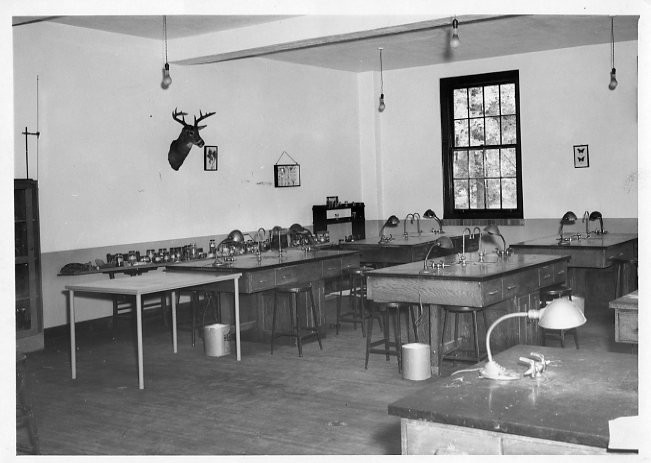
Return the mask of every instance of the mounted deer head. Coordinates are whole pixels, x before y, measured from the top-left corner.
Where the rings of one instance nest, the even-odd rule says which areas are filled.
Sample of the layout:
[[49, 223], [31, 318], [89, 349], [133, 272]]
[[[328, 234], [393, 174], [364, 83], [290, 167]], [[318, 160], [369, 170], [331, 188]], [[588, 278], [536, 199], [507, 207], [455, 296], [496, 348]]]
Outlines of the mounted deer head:
[[176, 171], [179, 169], [188, 155], [193, 145], [203, 148], [204, 142], [199, 133], [200, 130], [206, 127], [206, 125], [198, 126], [198, 123], [204, 119], [215, 114], [215, 112], [211, 112], [204, 114], [200, 113], [200, 118], [194, 117], [194, 125], [186, 124], [184, 117], [187, 113], [178, 111], [176, 107], [172, 115], [173, 119], [183, 125], [182, 130], [178, 138], [171, 143], [168, 155], [168, 160], [171, 167]]

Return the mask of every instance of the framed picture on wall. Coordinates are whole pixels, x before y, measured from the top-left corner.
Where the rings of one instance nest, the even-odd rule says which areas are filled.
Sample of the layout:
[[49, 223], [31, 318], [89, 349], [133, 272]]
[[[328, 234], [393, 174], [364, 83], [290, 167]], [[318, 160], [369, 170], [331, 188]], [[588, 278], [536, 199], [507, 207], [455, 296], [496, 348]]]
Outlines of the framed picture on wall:
[[285, 165], [277, 164], [274, 167], [274, 179], [275, 187], [300, 187], [300, 164], [289, 164]]
[[589, 167], [589, 154], [588, 145], [573, 145], [574, 159], [574, 168], [585, 168]]
[[204, 148], [204, 171], [218, 171], [218, 146], [210, 146], [206, 145]]

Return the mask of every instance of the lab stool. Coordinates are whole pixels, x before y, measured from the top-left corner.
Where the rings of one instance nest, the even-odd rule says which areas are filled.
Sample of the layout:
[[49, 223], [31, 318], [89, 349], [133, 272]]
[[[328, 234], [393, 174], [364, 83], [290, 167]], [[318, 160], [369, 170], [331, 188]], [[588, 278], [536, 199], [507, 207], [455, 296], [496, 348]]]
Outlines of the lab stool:
[[[614, 257], [609, 260], [617, 267], [616, 288], [615, 298], [619, 298], [627, 293], [637, 289], [637, 277], [638, 261], [637, 257], [626, 258], [624, 257]], [[629, 280], [634, 282], [632, 289], [626, 280], [627, 272], [631, 272]]]
[[[367, 318], [368, 327], [367, 332], [365, 360], [365, 369], [367, 369], [370, 354], [380, 354], [385, 355], [387, 362], [392, 355], [397, 357], [399, 371], [402, 371], [402, 358], [401, 354], [402, 346], [400, 314], [405, 309], [409, 309], [408, 316], [412, 319], [415, 341], [418, 342], [418, 335], [415, 318], [413, 311], [413, 307], [408, 304], [395, 302], [379, 303], [370, 302], [369, 307], [369, 314]], [[373, 320], [377, 320], [383, 332], [382, 337], [373, 341]], [[394, 331], [394, 342], [390, 338], [390, 320], [393, 319]], [[409, 328], [407, 334], [409, 338]]]
[[[293, 337], [297, 342], [299, 357], [303, 357], [302, 348], [302, 340], [316, 335], [320, 350], [323, 350], [319, 329], [319, 321], [312, 290], [312, 285], [308, 282], [307, 284], [296, 286], [289, 285], [276, 287], [274, 293], [274, 305], [272, 319], [271, 348], [271, 354], [273, 354], [275, 338], [283, 336]], [[276, 319], [278, 307], [278, 297], [282, 295], [288, 296], [290, 301], [290, 305], [292, 325], [291, 331], [276, 333]], [[301, 322], [300, 312], [297, 306], [299, 294], [307, 294], [309, 297], [309, 302], [313, 319], [313, 325], [308, 327], [306, 319], [305, 324]], [[307, 333], [302, 333], [302, 331], [307, 331]]]
[[[361, 324], [363, 336], [366, 336], [365, 321], [367, 317], [366, 308], [367, 303], [366, 286], [366, 274], [374, 268], [365, 265], [360, 267], [352, 267], [341, 273], [339, 284], [339, 296], [337, 301], [336, 322], [336, 333], [338, 336], [341, 323], [352, 323], [355, 330], [357, 325]], [[342, 304], [344, 281], [346, 275], [348, 278], [348, 287], [350, 291], [350, 311], [342, 313]]]
[[[547, 303], [555, 299], [560, 298], [567, 297], [572, 301], [572, 289], [564, 285], [558, 285], [541, 289], [540, 294], [541, 308], [545, 307]], [[578, 329], [574, 328], [567, 330], [553, 330], [541, 328], [542, 330], [542, 345], [545, 346], [547, 337], [558, 337], [563, 348], [565, 347], [565, 335], [570, 334], [574, 336], [576, 348], [579, 349], [579, 344], [577, 330]]]
[[[477, 318], [477, 313], [481, 312], [483, 317], [485, 334], [489, 327], [487, 320], [485, 311], [482, 307], [459, 306], [443, 306], [443, 321], [439, 347], [438, 363], [439, 375], [441, 370], [442, 362], [446, 360], [475, 363], [480, 362], [487, 354], [480, 354], [479, 343], [479, 338]], [[472, 355], [462, 356], [456, 355], [461, 351], [459, 347], [453, 347], [445, 352], [445, 336], [448, 320], [448, 314], [454, 314], [454, 341], [456, 344], [459, 333], [459, 316], [470, 314], [472, 319], [472, 326], [473, 348]]]
[[[39, 439], [34, 415], [26, 384], [26, 362], [27, 356], [23, 353], [16, 353], [16, 450], [17, 454], [39, 454]], [[27, 442], [23, 442], [19, 435], [20, 429], [25, 429], [27, 438]]]

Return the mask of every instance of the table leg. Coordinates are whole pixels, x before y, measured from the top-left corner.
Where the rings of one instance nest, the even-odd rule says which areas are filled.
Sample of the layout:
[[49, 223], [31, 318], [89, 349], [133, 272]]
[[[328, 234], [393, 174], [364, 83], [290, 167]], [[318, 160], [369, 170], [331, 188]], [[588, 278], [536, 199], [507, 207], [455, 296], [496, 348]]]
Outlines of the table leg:
[[176, 292], [172, 290], [171, 295], [172, 317], [173, 344], [173, 352], [177, 354], [177, 317]]
[[237, 361], [241, 361], [241, 355], [240, 332], [240, 323], [239, 300], [239, 277], [233, 278], [234, 284], [234, 292], [235, 314], [235, 319], [236, 341], [236, 357]]
[[69, 290], [69, 313], [70, 333], [71, 355], [71, 369], [72, 379], [76, 379], [76, 350], [75, 327], [75, 322], [74, 299], [74, 290]]
[[137, 294], [136, 297], [136, 307], [137, 329], [137, 339], [138, 363], [139, 389], [144, 389], [143, 355], [142, 330], [142, 300], [141, 295]]

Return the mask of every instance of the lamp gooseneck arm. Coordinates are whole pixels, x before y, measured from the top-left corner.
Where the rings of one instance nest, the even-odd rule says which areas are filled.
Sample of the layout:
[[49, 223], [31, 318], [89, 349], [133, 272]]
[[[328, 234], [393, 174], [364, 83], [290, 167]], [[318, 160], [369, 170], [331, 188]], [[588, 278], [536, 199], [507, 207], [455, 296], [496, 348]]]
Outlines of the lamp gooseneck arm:
[[487, 331], [486, 336], [486, 343], [487, 361], [492, 362], [493, 360], [490, 348], [490, 337], [491, 333], [495, 327], [497, 325], [503, 321], [510, 318], [531, 317], [530, 312], [519, 312], [509, 313], [502, 316], [493, 322]]

